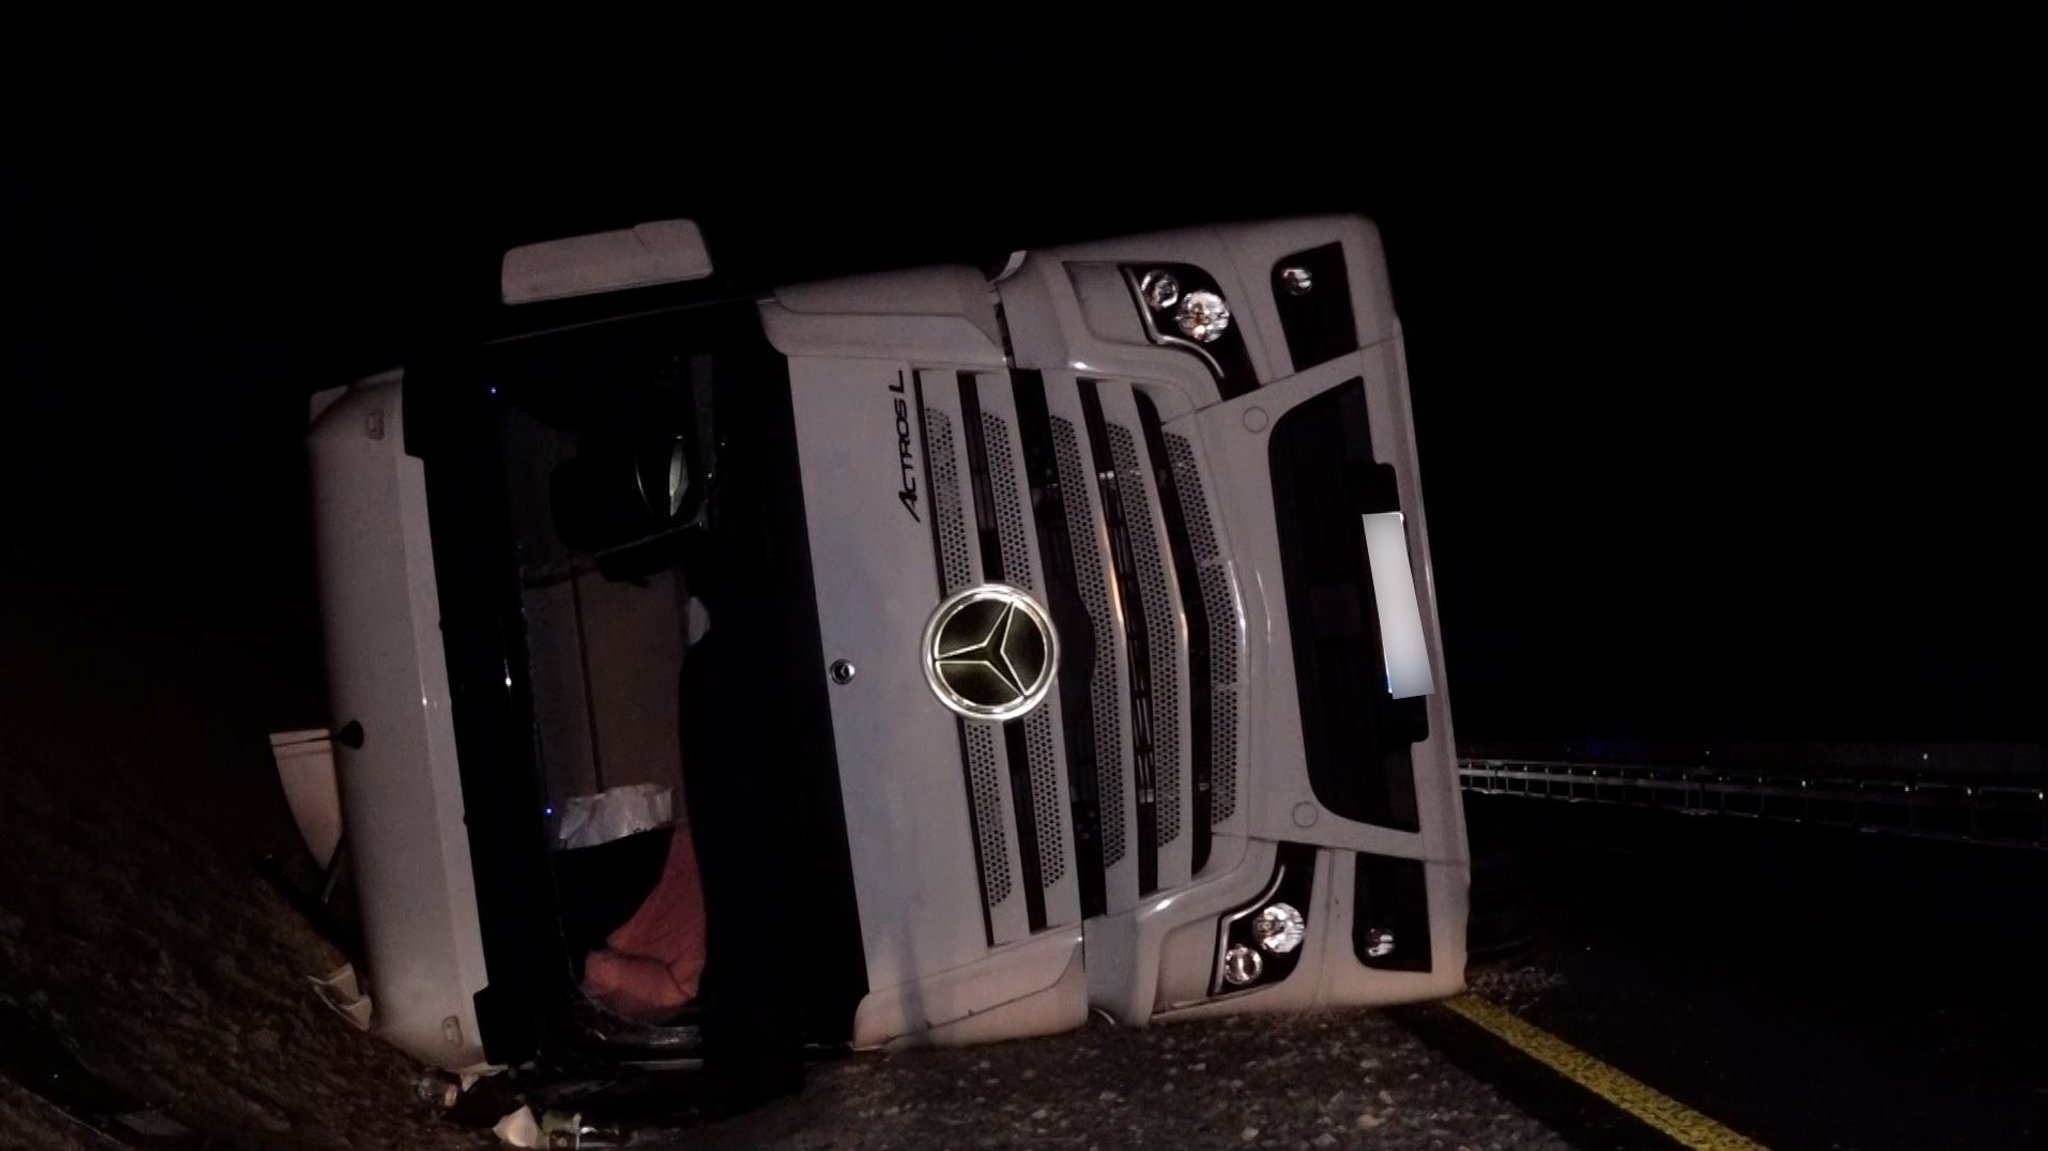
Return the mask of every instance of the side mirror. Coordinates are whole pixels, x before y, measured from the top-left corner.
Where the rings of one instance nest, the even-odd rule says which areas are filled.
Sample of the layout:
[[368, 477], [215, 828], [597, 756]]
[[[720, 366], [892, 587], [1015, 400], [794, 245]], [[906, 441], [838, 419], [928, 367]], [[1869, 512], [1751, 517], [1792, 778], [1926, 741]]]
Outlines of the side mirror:
[[633, 565], [620, 556], [678, 531], [703, 526], [718, 473], [718, 439], [713, 410], [714, 371], [712, 355], [699, 353], [640, 388], [618, 388], [604, 412], [581, 430], [577, 455], [555, 466], [550, 479], [554, 531], [567, 546], [609, 561], [609, 568], [624, 570]]
[[712, 275], [713, 265], [696, 222], [680, 219], [641, 224], [631, 229], [585, 235], [518, 247], [505, 252], [501, 268], [501, 299], [508, 306], [702, 279]]
[[640, 446], [636, 453], [634, 465], [636, 483], [642, 504], [651, 519], [671, 522], [680, 515], [691, 486], [689, 459], [685, 439], [681, 434], [656, 438]]

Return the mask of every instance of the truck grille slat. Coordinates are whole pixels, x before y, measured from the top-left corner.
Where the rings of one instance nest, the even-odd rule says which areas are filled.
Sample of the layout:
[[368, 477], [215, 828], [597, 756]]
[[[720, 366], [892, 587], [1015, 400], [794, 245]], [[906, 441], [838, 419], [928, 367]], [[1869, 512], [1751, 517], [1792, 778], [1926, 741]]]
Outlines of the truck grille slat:
[[[1136, 439], [1130, 429], [1111, 423], [1106, 428], [1123, 514], [1124, 530], [1147, 620], [1164, 624], [1175, 617], [1176, 593], [1165, 566], [1165, 555], [1151, 520], [1150, 494], [1143, 482]], [[1156, 800], [1156, 843], [1161, 846], [1175, 842], [1182, 835], [1180, 797], [1182, 768], [1178, 756], [1180, 714], [1175, 706], [1180, 672], [1162, 629], [1154, 627], [1147, 647], [1148, 731], [1151, 756], [1150, 789]]]
[[[1065, 875], [1066, 846], [1062, 829], [1068, 818], [1047, 708], [1041, 708], [1024, 719], [1028, 786], [1038, 849], [1041, 883], [1048, 887], [1058, 883]], [[1036, 589], [1028, 539], [1032, 530], [1017, 483], [1009, 422], [995, 414], [983, 412], [983, 433], [1005, 582], [1032, 592]]]
[[1227, 565], [1219, 546], [1204, 486], [1191, 443], [1183, 436], [1167, 433], [1163, 438], [1181, 504], [1191, 552], [1196, 563], [1209, 634], [1208, 648], [1212, 727], [1212, 826], [1227, 821], [1236, 813], [1239, 650], [1238, 608]]
[[989, 904], [1002, 904], [1011, 897], [1006, 834], [997, 775], [996, 747], [1001, 724], [983, 721], [965, 721], [964, 725], [970, 783], [983, 871], [985, 898]]
[[[1103, 866], [1119, 864], [1128, 852], [1118, 750], [1125, 741], [1119, 717], [1122, 688], [1120, 631], [1112, 605], [1111, 587], [1102, 568], [1096, 536], [1097, 524], [1077, 516], [1068, 517], [1077, 592], [1092, 623], [1094, 656], [1090, 686], [1093, 746], [1090, 757], [1096, 762]], [[1056, 416], [1049, 420], [1061, 485], [1076, 492], [1093, 479], [1081, 460], [1078, 432], [1070, 421]], [[1075, 508], [1087, 508], [1086, 501], [1076, 501]]]
[[968, 554], [968, 528], [959, 497], [958, 464], [951, 419], [943, 411], [926, 409], [924, 414], [926, 442], [930, 468], [934, 524], [939, 555], [943, 594], [950, 594], [967, 586], [971, 578]]
[[1190, 871], [1198, 874], [1207, 864], [1212, 846], [1212, 800], [1214, 766], [1212, 668], [1208, 604], [1201, 590], [1198, 563], [1187, 519], [1188, 496], [1182, 492], [1182, 475], [1173, 465], [1156, 404], [1142, 393], [1136, 396], [1137, 414], [1160, 508], [1160, 523], [1168, 546], [1183, 627], [1179, 629], [1187, 683], [1184, 708], [1187, 748], [1191, 839], [1189, 854]]
[[[996, 750], [1000, 725], [962, 720], [958, 723], [969, 794], [973, 838], [985, 913], [984, 928], [993, 944], [999, 936], [992, 910], [1012, 898], [1011, 866]], [[969, 586], [974, 580], [967, 513], [960, 497], [961, 464], [952, 418], [943, 410], [925, 406], [922, 411], [927, 468], [930, 481], [934, 544], [938, 558], [942, 597]]]
[[1013, 462], [1009, 446], [1009, 424], [995, 415], [983, 413], [984, 434], [1000, 543], [1004, 566], [1004, 581], [1027, 589], [1032, 586], [1032, 566], [1025, 542], [1026, 524], [1016, 485], [1006, 481], [1013, 473]]
[[[1034, 591], [1029, 553], [1018, 546], [1014, 529], [1005, 539], [1004, 515], [997, 511], [1007, 501], [1011, 526], [1015, 527], [1016, 474], [1008, 447], [1007, 425], [983, 409], [982, 384], [973, 372], [956, 373], [961, 431], [969, 473], [974, 518], [972, 536], [978, 551], [983, 579]], [[1048, 926], [1039, 811], [1029, 798], [1033, 792], [1028, 742], [1019, 720], [999, 724], [1009, 806], [1014, 824], [1026, 929], [1034, 933]]]
[[1065, 796], [1058, 776], [1054, 738], [1048, 710], [1042, 708], [1024, 720], [1030, 766], [1032, 804], [1037, 812], [1043, 882], [1049, 886], [1059, 883], [1066, 875], [1061, 828], [1066, 821]]

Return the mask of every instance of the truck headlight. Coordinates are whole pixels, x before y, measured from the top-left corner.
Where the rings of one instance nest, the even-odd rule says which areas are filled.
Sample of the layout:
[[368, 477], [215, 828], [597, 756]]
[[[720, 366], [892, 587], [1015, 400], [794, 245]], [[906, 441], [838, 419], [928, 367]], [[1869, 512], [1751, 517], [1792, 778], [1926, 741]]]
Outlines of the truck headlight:
[[1231, 325], [1231, 313], [1223, 298], [1216, 293], [1204, 290], [1188, 292], [1182, 299], [1174, 318], [1178, 328], [1186, 337], [1201, 343], [1210, 343], [1218, 340]]
[[1252, 933], [1261, 949], [1276, 954], [1286, 954], [1295, 950], [1301, 943], [1305, 934], [1305, 920], [1301, 912], [1289, 903], [1275, 902], [1262, 909], [1252, 922]]

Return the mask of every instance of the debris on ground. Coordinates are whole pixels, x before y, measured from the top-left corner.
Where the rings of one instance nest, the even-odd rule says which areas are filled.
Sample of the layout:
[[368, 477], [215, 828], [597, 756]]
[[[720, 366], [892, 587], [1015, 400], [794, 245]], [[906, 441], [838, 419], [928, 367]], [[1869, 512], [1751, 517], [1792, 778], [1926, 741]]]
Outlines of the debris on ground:
[[1475, 970], [1468, 975], [1468, 984], [1471, 991], [1508, 1008], [1521, 1009], [1541, 1001], [1547, 994], [1566, 986], [1564, 977], [1546, 968], [1530, 965]]
[[493, 1127], [492, 1132], [502, 1144], [517, 1148], [539, 1148], [542, 1144], [542, 1134], [540, 1124], [529, 1107], [523, 1106], [506, 1115]]

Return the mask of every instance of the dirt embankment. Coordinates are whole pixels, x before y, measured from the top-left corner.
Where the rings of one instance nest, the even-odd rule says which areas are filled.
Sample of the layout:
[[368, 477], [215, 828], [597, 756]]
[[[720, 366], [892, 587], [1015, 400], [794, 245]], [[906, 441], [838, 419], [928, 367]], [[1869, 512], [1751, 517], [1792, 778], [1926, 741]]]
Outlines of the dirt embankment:
[[[305, 979], [342, 961], [251, 866], [256, 851], [291, 846], [289, 822], [269, 773], [266, 730], [319, 715], [310, 692], [199, 638], [153, 632], [46, 590], [6, 589], [0, 617], [0, 993], [67, 1044], [95, 1073], [231, 1147], [473, 1147], [479, 1137], [450, 1128], [414, 1100], [418, 1070], [400, 1055], [350, 1030], [317, 1003]], [[17, 1087], [0, 1092], [0, 1146], [103, 1145]]]

